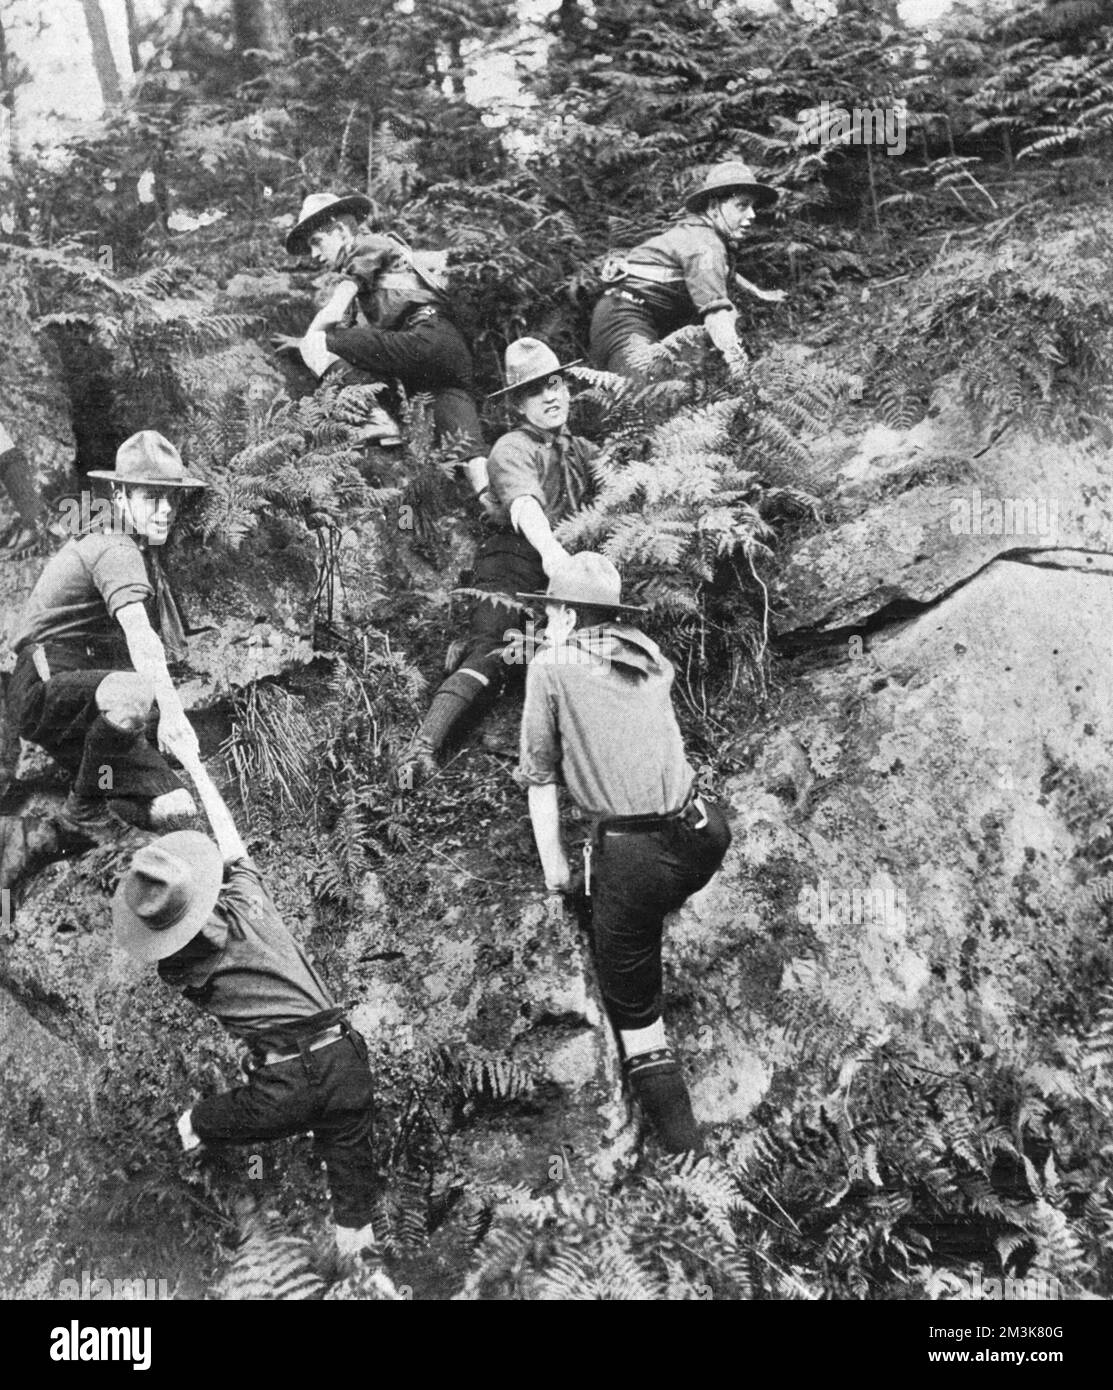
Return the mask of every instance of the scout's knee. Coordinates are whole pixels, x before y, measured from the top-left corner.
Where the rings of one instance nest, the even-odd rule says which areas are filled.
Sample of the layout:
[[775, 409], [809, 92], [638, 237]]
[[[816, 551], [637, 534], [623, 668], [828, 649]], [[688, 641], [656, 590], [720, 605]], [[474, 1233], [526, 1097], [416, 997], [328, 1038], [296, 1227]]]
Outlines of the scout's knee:
[[129, 672], [115, 672], [108, 676], [98, 685], [95, 698], [98, 710], [116, 728], [136, 733], [142, 732], [150, 715], [154, 701], [154, 692], [151, 684], [145, 677]]
[[191, 794], [184, 788], [179, 788], [156, 797], [151, 801], [149, 811], [149, 823], [152, 830], [162, 831], [174, 828], [191, 820], [197, 814], [197, 807]]

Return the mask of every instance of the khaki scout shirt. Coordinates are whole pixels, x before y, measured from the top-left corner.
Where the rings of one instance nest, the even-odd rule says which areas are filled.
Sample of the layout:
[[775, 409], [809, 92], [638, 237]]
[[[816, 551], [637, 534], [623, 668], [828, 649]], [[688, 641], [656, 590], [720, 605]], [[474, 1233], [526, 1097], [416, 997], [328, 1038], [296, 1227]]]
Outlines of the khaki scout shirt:
[[424, 285], [410, 265], [398, 244], [390, 238], [366, 231], [357, 235], [340, 268], [340, 273], [358, 283], [357, 303], [369, 326], [386, 329], [395, 328], [410, 310], [425, 305], [442, 303], [441, 297]]
[[[625, 256], [628, 275], [622, 286], [644, 299], [652, 310], [662, 333], [670, 332], [707, 314], [733, 307], [728, 290], [734, 270], [730, 249], [723, 238], [702, 215], [690, 215], [663, 233], [644, 242]], [[637, 278], [638, 263], [675, 271], [676, 281], [666, 283]]]
[[158, 964], [160, 979], [181, 990], [186, 998], [215, 1016], [232, 1035], [250, 1041], [253, 1034], [296, 1022], [335, 1007], [330, 994], [285, 924], [264, 886], [254, 862], [243, 857], [232, 864], [217, 903], [204, 928], [185, 947]]
[[516, 499], [530, 495], [538, 501], [552, 526], [581, 507], [591, 485], [590, 462], [600, 451], [598, 446], [563, 429], [556, 435], [524, 423], [499, 438], [488, 456], [488, 478], [499, 508], [493, 519], [503, 529], [510, 529], [509, 508]]
[[564, 783], [580, 808], [592, 817], [664, 814], [683, 806], [694, 781], [670, 698], [675, 669], [652, 640], [630, 625], [606, 624], [601, 627], [573, 633], [568, 645], [543, 647], [527, 668], [517, 781], [525, 786]]
[[69, 540], [46, 564], [28, 600], [12, 647], [17, 652], [30, 643], [57, 641], [89, 642], [116, 635], [111, 621], [122, 606], [137, 602], [146, 603], [154, 594], [142, 549], [135, 537], [125, 532], [91, 531]]

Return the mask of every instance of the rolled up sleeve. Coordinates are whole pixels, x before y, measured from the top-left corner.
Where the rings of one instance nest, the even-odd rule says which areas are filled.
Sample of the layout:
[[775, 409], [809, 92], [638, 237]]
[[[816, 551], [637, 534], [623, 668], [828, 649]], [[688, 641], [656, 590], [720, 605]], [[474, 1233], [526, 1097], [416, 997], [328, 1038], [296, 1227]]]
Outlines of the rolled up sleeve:
[[506, 510], [519, 497], [534, 497], [544, 509], [548, 506], [543, 485], [543, 461], [538, 457], [541, 447], [523, 434], [512, 432], [499, 440], [492, 449], [488, 459], [488, 479], [497, 499]]
[[146, 602], [153, 594], [153, 588], [148, 578], [141, 552], [131, 537], [109, 537], [93, 558], [90, 570], [92, 581], [103, 599], [110, 616], [114, 617], [119, 609], [130, 604]]
[[526, 690], [521, 729], [519, 765], [514, 775], [519, 785], [527, 787], [561, 783], [560, 765], [561, 759], [560, 737], [553, 697], [542, 652], [527, 669]]
[[689, 293], [697, 311], [701, 316], [733, 307], [728, 291], [729, 259], [725, 243], [709, 228], [684, 228], [684, 236], [678, 236], [674, 250], [682, 268]]

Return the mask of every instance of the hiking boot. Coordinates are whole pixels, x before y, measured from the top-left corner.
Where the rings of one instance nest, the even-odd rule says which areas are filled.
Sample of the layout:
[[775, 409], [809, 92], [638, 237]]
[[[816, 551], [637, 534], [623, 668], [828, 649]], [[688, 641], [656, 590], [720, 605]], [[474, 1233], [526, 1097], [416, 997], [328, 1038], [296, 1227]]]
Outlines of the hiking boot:
[[131, 827], [116, 815], [104, 799], [81, 796], [71, 791], [63, 805], [55, 812], [54, 819], [59, 828], [68, 835], [91, 844], [102, 845], [114, 842], [130, 831]]
[[47, 818], [36, 816], [7, 816], [0, 818], [0, 889], [14, 889], [22, 879], [58, 856], [59, 840], [56, 826]]
[[395, 774], [399, 788], [403, 790], [416, 789], [436, 775], [439, 770], [432, 742], [429, 737], [419, 732], [415, 734], [397, 760], [395, 767]]
[[630, 1089], [664, 1149], [671, 1153], [692, 1152], [700, 1154], [705, 1152], [700, 1131], [693, 1114], [688, 1090], [678, 1061], [669, 1047], [633, 1056], [625, 1063], [625, 1070]]
[[0, 538], [0, 560], [16, 560], [39, 549], [45, 537], [39, 526], [17, 519]]
[[397, 424], [385, 409], [377, 406], [370, 410], [368, 422], [356, 431], [356, 438], [362, 443], [372, 443], [382, 448], [395, 448], [401, 446], [402, 440]]

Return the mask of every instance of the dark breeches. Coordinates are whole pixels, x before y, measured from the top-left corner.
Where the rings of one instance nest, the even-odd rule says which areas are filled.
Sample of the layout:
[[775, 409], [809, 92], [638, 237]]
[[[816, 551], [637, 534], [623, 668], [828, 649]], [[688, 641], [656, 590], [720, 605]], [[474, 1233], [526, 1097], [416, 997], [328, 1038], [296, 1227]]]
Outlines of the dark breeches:
[[601, 991], [614, 1025], [621, 1029], [639, 1029], [654, 1023], [662, 1014], [662, 938], [664, 917], [707, 883], [719, 867], [730, 843], [730, 832], [719, 806], [706, 802], [707, 824], [698, 831], [678, 820], [650, 833], [622, 834], [596, 833], [592, 858], [591, 913], [595, 960]]

